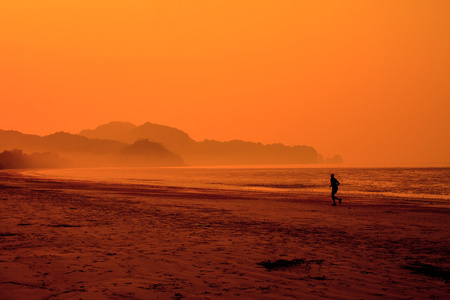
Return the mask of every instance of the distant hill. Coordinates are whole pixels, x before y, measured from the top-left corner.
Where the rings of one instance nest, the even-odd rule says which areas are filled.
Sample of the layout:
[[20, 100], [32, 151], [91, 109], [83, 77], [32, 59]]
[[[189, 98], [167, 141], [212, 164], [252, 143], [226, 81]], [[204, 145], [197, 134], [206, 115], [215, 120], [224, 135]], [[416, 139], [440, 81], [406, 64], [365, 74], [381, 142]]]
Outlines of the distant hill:
[[26, 154], [21, 150], [13, 150], [9, 151], [4, 151], [0, 153], [0, 169], [13, 169], [36, 168], [52, 168], [71, 167], [71, 161], [66, 159], [60, 158], [57, 154], [46, 152], [48, 153], [40, 153]]
[[[183, 161], [181, 157], [169, 151], [161, 144], [155, 142], [151, 142], [146, 139], [139, 139], [134, 144], [126, 146], [120, 151], [120, 161], [126, 165], [143, 166], [178, 166], [183, 165]], [[150, 152], [153, 155], [149, 155]]]
[[247, 142], [239, 140], [235, 140], [226, 142], [220, 142], [212, 140], [205, 140], [196, 144], [193, 151], [185, 156], [198, 163], [207, 162], [211, 164], [223, 165], [262, 164], [313, 164], [323, 162], [323, 158], [313, 147], [305, 146], [288, 146], [281, 144], [271, 144], [265, 145], [261, 143]]
[[0, 130], [0, 150], [21, 149], [27, 152], [37, 152], [48, 151], [60, 153], [80, 153], [99, 154], [99, 155], [116, 153], [126, 146], [126, 144], [118, 141], [102, 139], [91, 139], [78, 135], [61, 132], [56, 133], [42, 137], [37, 135], [24, 134], [16, 131], [8, 131]]
[[[126, 158], [122, 155], [130, 145], [126, 143], [119, 141], [104, 139], [91, 139], [85, 136], [77, 135], [61, 132], [42, 137], [41, 136], [24, 134], [16, 131], [8, 131], [0, 130], [0, 151], [20, 150], [27, 153], [48, 152], [58, 154], [65, 158], [70, 158], [75, 166], [114, 166], [118, 165], [123, 166], [133, 162], [139, 162], [143, 165], [150, 166], [168, 166], [183, 165], [182, 159], [162, 146], [142, 149], [138, 156], [137, 153], [134, 161], [130, 158], [134, 155], [131, 152]], [[15, 157], [21, 157], [15, 151]]]
[[168, 150], [179, 153], [195, 144], [195, 141], [190, 138], [188, 134], [178, 129], [167, 126], [160, 125], [147, 122], [141, 126], [137, 126], [131, 123], [125, 122], [112, 122], [99, 126], [93, 130], [82, 130], [79, 134], [86, 137], [96, 139], [106, 139], [119, 141], [130, 144], [138, 140], [143, 139], [163, 144]]
[[326, 163], [329, 164], [338, 164], [343, 163], [343, 159], [340, 155], [336, 155], [331, 158], [326, 158]]
[[305, 164], [324, 163], [324, 158], [313, 147], [305, 146], [289, 146], [278, 144], [264, 145], [260, 143], [249, 142], [237, 140], [225, 142], [210, 140], [206, 140], [198, 142], [190, 138], [188, 134], [178, 129], [166, 126], [150, 123], [146, 123], [140, 126], [125, 122], [113, 122], [99, 126], [92, 130], [84, 130], [80, 132], [80, 135], [91, 138], [104, 139], [111, 139], [127, 143], [132, 143], [137, 140], [144, 139], [164, 145], [170, 151], [182, 156], [185, 162], [189, 165], [209, 165], [252, 164]]
[[[15, 131], [8, 131], [0, 130], [0, 151], [10, 151], [14, 149], [19, 149], [26, 153], [53, 153], [59, 155], [63, 158], [70, 158], [76, 166], [165, 166], [196, 165], [240, 165], [263, 164], [315, 164], [324, 162], [324, 158], [311, 146], [288, 146], [281, 144], [266, 144], [237, 140], [222, 142], [213, 140], [195, 141], [186, 133], [176, 128], [150, 123], [137, 126], [131, 123], [123, 122], [112, 122], [100, 126], [92, 130], [82, 130], [79, 135], [60, 132], [45, 136], [41, 136], [25, 134]], [[328, 163], [339, 163], [343, 161], [341, 156], [337, 155], [330, 159], [326, 159]]]

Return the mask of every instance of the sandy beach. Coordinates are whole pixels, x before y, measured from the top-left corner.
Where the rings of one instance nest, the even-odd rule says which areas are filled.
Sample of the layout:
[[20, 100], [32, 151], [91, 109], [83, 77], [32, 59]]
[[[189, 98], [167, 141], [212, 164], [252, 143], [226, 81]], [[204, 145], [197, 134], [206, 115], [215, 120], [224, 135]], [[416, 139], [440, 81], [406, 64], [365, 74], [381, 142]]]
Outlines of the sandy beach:
[[296, 197], [253, 191], [235, 191], [56, 180], [25, 176], [18, 172], [0, 172], [0, 299], [450, 299], [450, 239], [449, 209], [408, 204], [378, 205], [372, 202], [352, 202], [352, 198], [345, 198], [342, 206], [332, 207], [329, 196], [300, 195]]

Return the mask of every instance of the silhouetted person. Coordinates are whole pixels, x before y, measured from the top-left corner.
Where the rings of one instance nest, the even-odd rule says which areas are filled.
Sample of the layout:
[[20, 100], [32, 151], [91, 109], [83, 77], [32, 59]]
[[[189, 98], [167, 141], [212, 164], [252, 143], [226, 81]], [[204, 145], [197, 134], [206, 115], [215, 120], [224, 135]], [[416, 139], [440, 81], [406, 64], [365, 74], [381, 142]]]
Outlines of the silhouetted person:
[[331, 205], [336, 206], [336, 202], [335, 199], [338, 199], [340, 204], [341, 204], [341, 202], [342, 198], [339, 198], [335, 196], [338, 190], [338, 186], [340, 185], [339, 181], [334, 177], [334, 174], [331, 174], [330, 183], [330, 187], [332, 187], [331, 198], [332, 196], [333, 204]]

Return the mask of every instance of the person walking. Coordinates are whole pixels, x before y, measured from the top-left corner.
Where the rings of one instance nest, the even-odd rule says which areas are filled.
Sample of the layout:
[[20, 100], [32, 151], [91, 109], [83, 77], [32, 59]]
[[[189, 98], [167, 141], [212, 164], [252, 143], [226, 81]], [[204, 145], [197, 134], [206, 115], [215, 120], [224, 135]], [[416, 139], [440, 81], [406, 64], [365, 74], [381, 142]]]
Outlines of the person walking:
[[342, 198], [339, 198], [335, 196], [338, 190], [338, 186], [340, 185], [339, 181], [334, 177], [334, 174], [331, 174], [330, 183], [330, 187], [332, 187], [331, 197], [332, 197], [333, 202], [332, 206], [336, 206], [336, 198], [339, 202], [339, 204], [341, 204]]

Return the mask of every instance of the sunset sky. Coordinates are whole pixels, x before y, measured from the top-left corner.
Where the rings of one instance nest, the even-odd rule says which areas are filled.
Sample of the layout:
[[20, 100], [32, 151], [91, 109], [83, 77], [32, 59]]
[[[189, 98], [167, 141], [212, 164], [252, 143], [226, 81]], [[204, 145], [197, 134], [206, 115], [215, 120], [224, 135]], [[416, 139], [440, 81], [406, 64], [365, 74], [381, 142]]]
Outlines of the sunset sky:
[[75, 1], [47, 0], [36, 1], [2, 0], [0, 6], [0, 128], [42, 135], [60, 131], [74, 133], [112, 121], [128, 121], [138, 125], [148, 121], [178, 128], [186, 132], [195, 140], [212, 139], [223, 141], [237, 139], [257, 142], [312, 146], [325, 156], [341, 154], [346, 162], [382, 165], [423, 162], [450, 162], [450, 0], [362, 1], [345, 1], [295, 0], [289, 1], [239, 0], [156, 1], [82, 0]]

